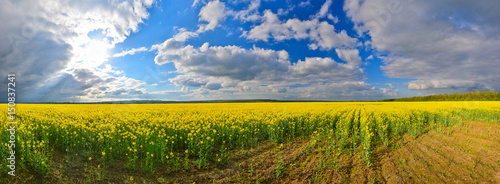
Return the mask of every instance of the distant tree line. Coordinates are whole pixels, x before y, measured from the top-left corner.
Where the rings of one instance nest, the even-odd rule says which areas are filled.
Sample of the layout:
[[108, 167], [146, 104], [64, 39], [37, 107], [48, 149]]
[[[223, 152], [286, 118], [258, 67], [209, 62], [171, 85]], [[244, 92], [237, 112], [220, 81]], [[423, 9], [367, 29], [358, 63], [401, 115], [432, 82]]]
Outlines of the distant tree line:
[[500, 94], [499, 92], [489, 91], [480, 91], [476, 90], [475, 92], [471, 92], [459, 94], [460, 93], [446, 94], [433, 95], [425, 96], [421, 96], [409, 97], [394, 99], [376, 100], [379, 101], [500, 101]]

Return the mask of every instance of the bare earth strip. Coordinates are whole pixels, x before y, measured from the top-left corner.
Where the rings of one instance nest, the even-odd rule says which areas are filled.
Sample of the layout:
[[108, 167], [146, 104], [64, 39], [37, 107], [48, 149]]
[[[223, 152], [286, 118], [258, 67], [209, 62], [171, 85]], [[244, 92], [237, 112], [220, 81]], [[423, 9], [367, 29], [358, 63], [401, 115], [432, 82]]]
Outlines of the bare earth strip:
[[[396, 150], [390, 157], [384, 159], [385, 167], [394, 169], [383, 170], [382, 174], [390, 183], [399, 182], [422, 183], [499, 183], [500, 161], [500, 155], [498, 134], [487, 136], [488, 131], [496, 133], [500, 127], [498, 124], [474, 122], [464, 122], [468, 126], [443, 128], [443, 134], [433, 130], [415, 139], [404, 135], [404, 140], [408, 143], [400, 149]], [[401, 178], [401, 180], [395, 180], [392, 178]]]

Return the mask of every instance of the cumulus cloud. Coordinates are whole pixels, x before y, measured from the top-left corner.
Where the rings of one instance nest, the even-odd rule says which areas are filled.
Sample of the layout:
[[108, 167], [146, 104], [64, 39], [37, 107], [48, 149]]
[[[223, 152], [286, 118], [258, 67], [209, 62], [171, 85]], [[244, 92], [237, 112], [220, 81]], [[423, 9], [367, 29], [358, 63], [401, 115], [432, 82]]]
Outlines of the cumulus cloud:
[[408, 84], [408, 89], [453, 89], [460, 88], [466, 90], [481, 89], [500, 90], [500, 73], [496, 71], [500, 67], [498, 47], [500, 49], [500, 16], [497, 12], [500, 7], [500, 1], [470, 1], [464, 0], [454, 1], [450, 0], [444, 1], [407, 1], [373, 0], [367, 1], [349, 0], [344, 3], [344, 10], [354, 23], [361, 34], [367, 33], [371, 38], [370, 45], [380, 53], [384, 62], [383, 70], [386, 76], [394, 78], [406, 78], [419, 79]]
[[230, 13], [234, 18], [235, 19], [240, 20], [244, 22], [254, 22], [260, 20], [262, 17], [259, 12], [258, 10], [261, 4], [261, 0], [252, 0], [246, 9], [245, 9], [238, 11], [229, 11]]
[[[282, 86], [278, 84], [274, 85], [256, 85], [250, 84], [242, 85], [237, 88], [226, 89], [222, 88], [218, 90], [210, 90], [203, 88], [191, 90], [189, 96], [195, 99], [246, 99], [250, 98], [257, 99], [269, 99], [292, 100], [337, 100], [341, 101], [350, 100], [373, 100], [383, 98], [387, 98], [390, 94], [384, 92], [383, 88], [379, 89], [372, 87], [370, 84], [360, 81], [354, 82], [322, 83], [315, 83], [299, 86]], [[397, 94], [397, 89], [393, 90], [393, 94]]]
[[107, 69], [100, 69], [94, 70], [84, 68], [76, 69], [71, 71], [59, 73], [56, 77], [48, 79], [43, 86], [34, 90], [37, 94], [29, 98], [29, 102], [44, 102], [48, 101], [55, 102], [78, 101], [94, 101], [98, 99], [107, 98], [105, 99], [120, 98], [143, 97], [149, 93], [143, 88], [140, 87], [144, 84], [144, 82], [122, 76], [115, 76], [107, 72]]
[[188, 73], [193, 72], [201, 75], [214, 76], [225, 76], [237, 80], [251, 80], [260, 77], [278, 77], [273, 73], [286, 71], [289, 64], [288, 57], [285, 51], [277, 51], [255, 48], [247, 50], [237, 46], [227, 46], [223, 47], [217, 46], [208, 47], [208, 44], [199, 48], [195, 48], [190, 45], [184, 47], [179, 45], [181, 43], [171, 39], [167, 40], [158, 47], [158, 54], [155, 58], [155, 62], [158, 64], [173, 63], [179, 72], [184, 73]]
[[313, 82], [338, 82], [355, 81], [359, 81], [364, 79], [364, 73], [359, 65], [347, 64], [337, 62], [330, 58], [325, 58], [313, 57], [311, 58], [307, 58], [303, 61], [299, 60], [298, 62], [294, 64], [289, 67], [289, 76], [288, 80], [296, 83], [300, 83], [305, 84]]
[[325, 21], [320, 21], [316, 18], [309, 20], [300, 20], [296, 18], [285, 21], [281, 21], [276, 14], [269, 10], [265, 10], [263, 17], [263, 22], [244, 34], [247, 39], [258, 41], [263, 41], [268, 42], [270, 38], [279, 41], [289, 40], [292, 39], [301, 40], [306, 39], [310, 41], [309, 48], [313, 50], [319, 49], [324, 50], [330, 50], [334, 48], [343, 47], [354, 48], [357, 43], [357, 39], [350, 37], [344, 29], [337, 33], [334, 26]]
[[287, 10], [279, 9], [277, 15], [270, 10], [266, 10], [262, 13], [258, 12], [261, 5], [261, 0], [252, 0], [246, 9], [235, 11], [226, 8], [225, 3], [218, 1], [210, 1], [200, 10], [199, 17], [199, 22], [209, 22], [206, 24], [200, 24], [199, 28], [196, 32], [186, 31], [182, 31], [174, 37], [179, 41], [184, 41], [189, 38], [198, 36], [201, 33], [215, 29], [226, 17], [231, 16], [236, 20], [244, 22], [259, 22], [261, 23], [248, 31], [244, 30], [242, 36], [250, 40], [267, 42], [271, 39], [277, 41], [283, 41], [292, 39], [301, 40], [308, 40], [311, 42], [308, 46], [313, 50], [319, 49], [324, 50], [329, 50], [341, 47], [354, 48], [357, 43], [357, 39], [350, 37], [345, 30], [336, 31], [334, 26], [325, 21], [321, 21], [318, 19], [326, 17], [334, 22], [338, 22], [338, 18], [327, 13], [332, 3], [332, 0], [327, 0], [316, 14], [311, 16], [310, 20], [289, 19], [285, 21], [280, 20], [277, 16], [287, 14], [292, 7]]
[[455, 89], [459, 88], [466, 88], [470, 90], [480, 89], [484, 89], [485, 87], [484, 85], [478, 82], [466, 80], [415, 80], [417, 81], [412, 81], [408, 83], [408, 89], [430, 89], [451, 88]]
[[349, 100], [358, 99], [368, 99], [383, 96], [380, 91], [374, 89], [370, 84], [360, 81], [354, 81], [352, 82], [326, 83], [318, 83], [312, 84], [306, 87], [300, 88], [295, 88], [291, 89], [291, 92], [298, 93], [297, 97], [304, 99], [345, 99]]
[[205, 85], [206, 89], [213, 90], [218, 90], [222, 88], [221, 83], [215, 83], [209, 82], [211, 83], [208, 83]]
[[[198, 21], [201, 22], [198, 26], [198, 29], [195, 31], [189, 31], [185, 28], [180, 28], [178, 34], [174, 35], [174, 39], [178, 41], [185, 41], [194, 37], [198, 37], [202, 33], [213, 30], [220, 25], [220, 22], [226, 19], [226, 16], [233, 15], [233, 11], [227, 9], [224, 2], [221, 2], [218, 0], [214, 1], [211, 1], [201, 8], [198, 17]], [[193, 2], [192, 7], [195, 7], [199, 2], [198, 0]], [[260, 6], [260, 0], [259, 3]], [[240, 15], [243, 16], [245, 15]]]
[[331, 15], [333, 14], [329, 14], [328, 13], [327, 18], [335, 23], [338, 23], [339, 21], [338, 17]]
[[300, 7], [304, 7], [312, 5], [311, 4], [310, 0], [305, 1], [301, 2], [300, 2], [298, 6]]
[[[2, 0], [0, 8], [0, 20], [2, 24], [0, 31], [0, 65], [1, 63], [0, 74], [16, 73], [19, 84], [19, 101], [27, 101], [38, 99], [37, 89], [46, 89], [45, 84], [49, 81], [56, 81], [56, 78], [68, 82], [63, 82], [59, 86], [71, 87], [76, 85], [69, 85], [72, 76], [65, 74], [65, 71], [86, 66], [96, 67], [106, 60], [106, 50], [113, 47], [117, 43], [122, 42], [130, 33], [139, 29], [138, 25], [149, 16], [147, 8], [151, 6], [152, 1], [117, 1], [95, 2], [69, 1], [53, 1], [49, 3], [40, 1], [12, 1]], [[99, 40], [94, 40], [87, 35], [92, 31], [99, 31], [105, 39]], [[96, 54], [88, 54], [96, 46], [104, 50]], [[0, 87], [4, 87], [7, 82], [1, 82]], [[55, 88], [53, 92], [56, 97], [58, 92]], [[83, 83], [84, 88], [88, 83]], [[2, 91], [0, 95], [6, 93]], [[75, 88], [78, 90], [83, 88]]]
[[[188, 73], [196, 75], [184, 76], [181, 78], [177, 78], [173, 82], [177, 84], [185, 84], [193, 81], [187, 80], [195, 76], [200, 76], [223, 77], [233, 80], [244, 81], [256, 80], [261, 81], [280, 81], [284, 80], [297, 81], [316, 81], [320, 80], [333, 82], [351, 80], [360, 80], [364, 78], [364, 73], [360, 67], [361, 61], [357, 50], [339, 50], [342, 59], [348, 63], [339, 63], [330, 58], [311, 57], [293, 64], [289, 61], [288, 51], [277, 51], [255, 47], [251, 49], [246, 49], [236, 46], [209, 46], [208, 42], [197, 48], [190, 45], [185, 46], [180, 42], [173, 39], [168, 39], [163, 44], [152, 46], [158, 50], [155, 62], [160, 65], [168, 63], [173, 63], [179, 73]], [[201, 86], [201, 84], [195, 86]]]
[[[341, 101], [348, 100], [371, 100], [385, 98], [390, 95], [388, 93], [384, 93], [384, 89], [379, 89], [375, 88], [370, 84], [360, 81], [353, 81], [351, 82], [346, 82], [324, 83], [320, 82], [299, 86], [285, 87], [277, 85], [259, 86], [253, 86], [246, 89], [250, 91], [241, 91], [231, 92], [232, 96], [240, 97], [243, 96], [250, 96], [254, 98], [267, 98], [287, 100], [337, 100]], [[217, 95], [225, 93], [220, 90], [207, 95], [214, 98]], [[393, 94], [397, 94], [397, 90], [393, 90]]]
[[196, 87], [200, 87], [204, 86], [208, 83], [206, 79], [200, 78], [195, 76], [183, 75], [179, 75], [174, 78], [168, 80], [178, 86]]
[[331, 6], [332, 2], [332, 0], [326, 0], [324, 4], [321, 7], [319, 11], [315, 16], [317, 18], [321, 18], [327, 16], [328, 11], [330, 6]]
[[218, 0], [210, 2], [200, 10], [199, 17], [199, 21], [205, 21], [209, 23], [200, 25], [199, 31], [197, 32], [202, 32], [215, 29], [215, 27], [220, 23], [218, 22], [226, 18], [227, 12], [224, 3]]
[[361, 64], [362, 61], [359, 55], [359, 51], [356, 49], [335, 49], [336, 52], [339, 58], [345, 61], [350, 65], [356, 66], [360, 64]]
[[97, 70], [81, 69], [76, 69], [70, 73], [78, 82], [77, 84], [86, 84], [84, 91], [84, 95], [76, 95], [76, 97], [87, 100], [90, 100], [98, 98], [126, 98], [142, 96], [149, 94], [145, 88], [141, 88], [145, 83], [142, 81], [126, 77], [127, 76], [115, 76], [108, 73], [103, 73], [107, 70], [103, 70], [99, 69]]
[[290, 62], [288, 52], [255, 47], [248, 49], [236, 46], [210, 46], [208, 42], [199, 47], [187, 45], [172, 38], [152, 47], [158, 51], [154, 61], [159, 65], [173, 63], [180, 75], [168, 80], [177, 86], [181, 86], [194, 98], [209, 98], [213, 99], [226, 98], [250, 98], [303, 99], [339, 99], [343, 95], [349, 95], [348, 99], [361, 97], [362, 99], [375, 98], [380, 96], [397, 94], [397, 90], [387, 89], [377, 89], [362, 81], [365, 77], [358, 51], [354, 49], [338, 49], [339, 57], [346, 62], [339, 62], [330, 58], [308, 57], [295, 63]]

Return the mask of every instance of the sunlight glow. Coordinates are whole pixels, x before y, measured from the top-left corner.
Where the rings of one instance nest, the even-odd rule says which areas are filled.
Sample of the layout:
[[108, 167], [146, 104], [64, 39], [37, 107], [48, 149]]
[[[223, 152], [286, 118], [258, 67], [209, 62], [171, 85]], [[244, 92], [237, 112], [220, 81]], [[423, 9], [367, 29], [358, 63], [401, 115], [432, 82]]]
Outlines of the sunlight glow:
[[80, 66], [86, 68], [94, 68], [99, 66], [104, 63], [108, 59], [109, 55], [108, 51], [111, 47], [111, 45], [103, 41], [95, 40], [91, 40], [90, 42], [84, 45], [82, 50], [81, 51], [80, 55], [82, 56]]

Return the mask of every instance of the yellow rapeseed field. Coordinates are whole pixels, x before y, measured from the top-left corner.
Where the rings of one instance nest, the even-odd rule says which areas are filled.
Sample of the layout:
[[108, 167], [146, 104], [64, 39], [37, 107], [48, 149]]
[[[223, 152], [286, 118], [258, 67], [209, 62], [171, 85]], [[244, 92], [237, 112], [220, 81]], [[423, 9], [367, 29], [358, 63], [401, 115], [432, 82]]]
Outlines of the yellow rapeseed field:
[[[166, 104], [17, 104], [16, 157], [21, 168], [31, 168], [40, 173], [47, 173], [53, 161], [54, 152], [61, 152], [84, 160], [100, 162], [104, 165], [115, 160], [123, 160], [129, 169], [151, 171], [159, 164], [175, 171], [183, 167], [182, 163], [191, 163], [201, 168], [228, 162], [229, 156], [228, 151], [232, 149], [243, 148], [263, 140], [268, 140], [279, 143], [287, 139], [301, 136], [322, 137], [330, 137], [338, 142], [338, 150], [360, 148], [363, 152], [363, 159], [369, 168], [372, 149], [375, 145], [387, 145], [390, 140], [406, 134], [416, 137], [429, 130], [429, 125], [436, 124], [447, 126], [458, 124], [465, 120], [488, 122], [498, 122], [500, 117], [500, 102], [467, 102], [330, 102], [284, 103], [220, 103]], [[9, 149], [6, 142], [0, 142], [0, 158], [6, 158]], [[0, 131], [0, 140], [8, 140], [9, 132]], [[3, 122], [7, 121], [6, 113], [0, 116]], [[4, 123], [1, 128], [5, 130], [9, 127]], [[189, 159], [193, 162], [183, 162]]]

